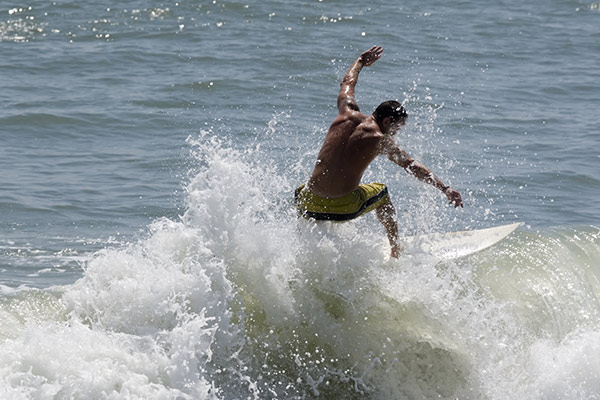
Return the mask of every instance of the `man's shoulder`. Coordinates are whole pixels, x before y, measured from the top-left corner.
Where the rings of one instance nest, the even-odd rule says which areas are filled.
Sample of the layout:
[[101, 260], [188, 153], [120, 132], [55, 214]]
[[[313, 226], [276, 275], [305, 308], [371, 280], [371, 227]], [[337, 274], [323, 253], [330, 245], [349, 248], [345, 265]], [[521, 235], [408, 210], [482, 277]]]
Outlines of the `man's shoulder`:
[[348, 109], [347, 108], [344, 112], [340, 112], [335, 119], [341, 122], [348, 121], [352, 121], [356, 122], [361, 123], [369, 117], [358, 110]]
[[380, 139], [384, 136], [379, 126], [376, 121], [372, 118], [366, 116], [361, 122], [355, 129], [355, 133], [360, 136], [366, 138], [375, 138]]
[[343, 132], [347, 135], [351, 135], [367, 118], [367, 116], [358, 111], [349, 111], [342, 113], [338, 114], [331, 124], [330, 131]]
[[355, 128], [349, 139], [349, 147], [354, 149], [359, 152], [364, 154], [367, 153], [372, 154], [379, 153], [385, 137], [382, 133], [377, 123], [371, 118], [367, 118]]

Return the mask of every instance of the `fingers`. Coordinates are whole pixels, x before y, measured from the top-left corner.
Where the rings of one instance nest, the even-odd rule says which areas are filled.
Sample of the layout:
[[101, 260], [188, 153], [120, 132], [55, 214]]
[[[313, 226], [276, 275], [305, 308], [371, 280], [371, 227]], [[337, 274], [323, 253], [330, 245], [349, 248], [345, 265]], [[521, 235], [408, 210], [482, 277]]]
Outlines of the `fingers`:
[[448, 203], [449, 204], [453, 204], [454, 202], [454, 207], [457, 208], [460, 206], [462, 208], [464, 208], [464, 206], [462, 202], [460, 201], [453, 200]]
[[373, 56], [379, 58], [383, 52], [383, 48], [380, 46], [374, 46], [369, 50], [372, 54], [373, 52]]
[[381, 57], [383, 50], [384, 49], [380, 46], [373, 46], [368, 50], [364, 52], [361, 56], [365, 66], [369, 66], [371, 65]]
[[464, 208], [464, 206], [461, 198], [459, 196], [458, 198], [454, 198], [450, 199], [449, 203], [447, 204], [453, 204], [454, 202], [454, 207], [457, 208], [460, 206], [462, 208]]

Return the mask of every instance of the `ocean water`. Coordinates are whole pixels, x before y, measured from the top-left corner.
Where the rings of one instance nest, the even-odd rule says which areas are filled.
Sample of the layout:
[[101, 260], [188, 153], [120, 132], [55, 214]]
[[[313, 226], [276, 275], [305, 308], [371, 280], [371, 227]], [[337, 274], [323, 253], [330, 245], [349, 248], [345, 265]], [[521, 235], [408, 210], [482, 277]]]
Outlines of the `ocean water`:
[[[600, 399], [600, 53], [600, 4], [591, 0], [428, 2], [260, 1], [30, 1], [15, 3], [0, 1], [0, 399]], [[521, 221], [525, 225], [498, 245], [469, 257], [442, 262], [420, 253], [390, 260], [384, 232], [373, 214], [347, 224], [314, 224], [297, 219], [292, 204], [293, 189], [307, 180], [327, 127], [336, 114], [335, 101], [342, 76], [352, 61], [372, 44], [384, 46], [384, 56], [360, 75], [356, 98], [366, 114], [387, 98], [405, 101], [410, 121], [397, 137], [400, 145], [464, 195], [465, 209], [452, 209], [440, 194], [383, 159], [373, 163], [364, 179], [386, 182], [395, 201], [402, 235], [475, 229]]]

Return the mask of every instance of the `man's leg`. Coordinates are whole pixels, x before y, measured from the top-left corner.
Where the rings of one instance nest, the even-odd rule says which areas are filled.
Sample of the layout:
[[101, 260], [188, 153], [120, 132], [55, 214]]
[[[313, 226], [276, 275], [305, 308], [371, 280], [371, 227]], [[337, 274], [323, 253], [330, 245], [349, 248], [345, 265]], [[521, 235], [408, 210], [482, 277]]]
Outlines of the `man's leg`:
[[398, 242], [398, 227], [397, 225], [395, 209], [393, 205], [389, 199], [386, 203], [382, 204], [376, 208], [376, 213], [379, 220], [383, 225], [386, 231], [391, 248], [391, 257], [398, 258], [402, 249], [401, 245]]

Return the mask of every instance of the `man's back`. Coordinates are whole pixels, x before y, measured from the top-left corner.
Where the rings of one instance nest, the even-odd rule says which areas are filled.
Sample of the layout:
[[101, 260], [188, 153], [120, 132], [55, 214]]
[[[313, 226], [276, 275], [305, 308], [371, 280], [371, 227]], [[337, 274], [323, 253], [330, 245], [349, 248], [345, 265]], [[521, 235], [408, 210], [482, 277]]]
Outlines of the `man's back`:
[[308, 184], [311, 191], [318, 195], [333, 198], [343, 196], [357, 189], [364, 172], [372, 160], [377, 156], [380, 142], [383, 137], [376, 122], [371, 118], [355, 110], [347, 108], [337, 116], [330, 127], [318, 156], [316, 165]]

